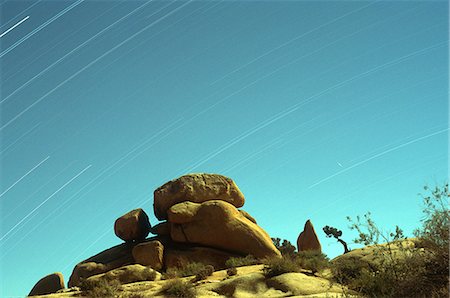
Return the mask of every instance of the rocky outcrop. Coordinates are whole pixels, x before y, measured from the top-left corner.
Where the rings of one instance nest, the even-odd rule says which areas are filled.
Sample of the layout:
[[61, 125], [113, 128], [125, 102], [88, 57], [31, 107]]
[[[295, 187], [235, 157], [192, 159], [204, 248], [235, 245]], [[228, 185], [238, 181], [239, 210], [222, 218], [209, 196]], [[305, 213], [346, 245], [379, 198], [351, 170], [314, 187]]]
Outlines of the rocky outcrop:
[[131, 211], [123, 215], [116, 220], [114, 225], [114, 229], [116, 236], [125, 241], [139, 241], [145, 239], [149, 233], [151, 227], [148, 216], [143, 210], [139, 208]]
[[132, 249], [132, 253], [134, 260], [137, 264], [140, 264], [145, 266], [149, 266], [154, 269], [159, 270], [163, 268], [163, 264], [164, 246], [160, 241], [155, 240], [141, 243], [137, 245]]
[[68, 284], [69, 287], [78, 286], [80, 283], [80, 278], [87, 278], [91, 276], [106, 272], [120, 267], [126, 265], [133, 264], [134, 260], [132, 255], [133, 243], [123, 243], [123, 244], [113, 247], [102, 252], [76, 265], [70, 277]]
[[32, 289], [29, 294], [29, 296], [45, 295], [47, 294], [56, 293], [57, 291], [65, 288], [64, 281], [64, 279], [62, 273], [56, 272], [58, 273], [53, 273], [42, 278], [38, 281]]
[[167, 219], [167, 212], [169, 208], [178, 203], [188, 201], [196, 203], [200, 203], [211, 200], [221, 200], [230, 203], [236, 207], [240, 207], [244, 205], [245, 200], [243, 195], [232, 179], [218, 174], [210, 174], [200, 173], [198, 174], [188, 174], [166, 183], [154, 191], [154, 211], [157, 218], [161, 220]]
[[336, 293], [334, 294], [342, 293], [342, 288], [330, 281], [324, 278], [314, 276], [310, 276], [303, 273], [287, 273], [276, 276], [266, 280], [268, 286], [283, 292], [289, 292], [295, 295], [313, 295], [322, 293], [325, 291], [328, 293]]
[[280, 252], [277, 250], [268, 234], [262, 229], [243, 215], [232, 205], [223, 201], [214, 200], [204, 202], [200, 204], [191, 202], [185, 202], [177, 204], [171, 207], [168, 212], [169, 221], [171, 224], [171, 238], [175, 241], [179, 242], [192, 243], [203, 245], [234, 252], [245, 255], [251, 254], [257, 258], [274, 257], [280, 256]]
[[144, 281], [152, 281], [161, 279], [161, 274], [155, 270], [151, 268], [137, 264], [125, 266], [111, 270], [106, 273], [101, 274], [89, 277], [87, 280], [95, 283], [101, 280], [109, 281], [110, 280], [116, 280], [123, 284]]
[[304, 229], [300, 234], [297, 240], [297, 245], [298, 251], [306, 251], [310, 250], [321, 251], [321, 245], [317, 235], [312, 224], [310, 220], [307, 220], [305, 224]]

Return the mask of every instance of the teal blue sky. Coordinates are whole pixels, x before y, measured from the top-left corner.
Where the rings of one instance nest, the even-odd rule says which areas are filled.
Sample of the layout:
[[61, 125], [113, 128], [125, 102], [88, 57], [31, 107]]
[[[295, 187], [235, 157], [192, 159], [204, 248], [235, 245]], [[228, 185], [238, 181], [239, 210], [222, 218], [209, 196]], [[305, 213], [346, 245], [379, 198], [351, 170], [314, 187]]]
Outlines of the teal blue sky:
[[420, 223], [422, 186], [445, 182], [448, 176], [448, 1], [80, 1], [1, 1], [0, 37], [1, 85], [0, 297], [25, 296], [40, 277], [61, 270], [67, 282], [75, 263], [121, 242], [113, 233], [114, 220], [127, 211], [141, 206], [150, 216], [152, 225], [158, 223], [153, 214], [153, 190], [167, 181], [190, 172], [220, 173], [233, 178], [247, 198], [244, 207], [270, 235], [295, 242], [307, 218], [313, 222], [326, 254], [331, 258], [343, 252], [340, 244], [326, 237], [320, 229], [327, 224], [343, 229], [343, 238], [351, 242], [355, 234], [348, 230], [347, 215], [354, 217], [371, 211], [375, 220], [386, 231], [400, 224], [408, 236]]

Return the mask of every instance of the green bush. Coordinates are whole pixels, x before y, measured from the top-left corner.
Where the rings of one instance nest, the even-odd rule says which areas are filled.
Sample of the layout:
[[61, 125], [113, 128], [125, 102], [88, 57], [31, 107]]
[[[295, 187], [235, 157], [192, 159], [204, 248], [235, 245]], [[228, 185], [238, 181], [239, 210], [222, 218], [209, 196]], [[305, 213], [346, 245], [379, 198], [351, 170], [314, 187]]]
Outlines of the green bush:
[[254, 265], [259, 263], [259, 262], [256, 258], [251, 255], [247, 255], [246, 257], [232, 257], [227, 260], [225, 264], [226, 267], [229, 268], [244, 266]]
[[196, 297], [196, 293], [195, 289], [191, 283], [182, 280], [177, 278], [177, 279], [172, 280], [167, 282], [163, 289], [163, 293], [167, 296], [172, 297], [189, 298], [193, 298]]
[[227, 276], [232, 276], [237, 275], [237, 269], [234, 267], [230, 267], [232, 268], [228, 268], [227, 271]]
[[313, 274], [317, 273], [317, 272], [321, 271], [329, 266], [329, 261], [325, 254], [324, 254], [319, 251], [301, 251], [296, 254], [295, 259], [296, 263], [302, 268], [304, 269], [311, 270]]
[[168, 279], [180, 277], [184, 277], [196, 275], [200, 273], [200, 272], [204, 272], [210, 270], [209, 266], [212, 267], [214, 273], [214, 267], [210, 265], [206, 265], [202, 263], [192, 262], [180, 268], [175, 267], [171, 267], [167, 269], [163, 276], [164, 279]]
[[295, 246], [291, 244], [291, 242], [285, 239], [283, 239], [283, 242], [281, 242], [281, 238], [271, 238], [275, 246], [280, 252], [283, 256], [292, 256], [292, 258], [295, 254], [296, 250]]
[[118, 297], [118, 291], [121, 285], [119, 281], [115, 280], [97, 279], [99, 280], [86, 279], [82, 279], [80, 283], [80, 288], [86, 296], [95, 298], [100, 297]]
[[291, 257], [285, 256], [284, 256], [280, 258], [272, 258], [264, 260], [264, 266], [263, 271], [266, 278], [268, 278], [291, 272], [300, 272], [300, 268], [297, 263], [296, 260]]
[[213, 266], [211, 265], [207, 265], [196, 274], [195, 281], [198, 281], [206, 279], [207, 277], [212, 275], [213, 274], [215, 270]]

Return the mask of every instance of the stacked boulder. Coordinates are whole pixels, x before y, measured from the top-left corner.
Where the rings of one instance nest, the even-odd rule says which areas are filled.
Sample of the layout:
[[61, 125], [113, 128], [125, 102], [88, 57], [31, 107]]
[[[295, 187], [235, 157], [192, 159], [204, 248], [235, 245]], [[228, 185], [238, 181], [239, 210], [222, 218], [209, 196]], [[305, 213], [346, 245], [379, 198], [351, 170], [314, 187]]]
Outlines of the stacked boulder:
[[[115, 234], [126, 243], [124, 243], [106, 250], [76, 265], [68, 283], [69, 287], [79, 286], [82, 279], [97, 278], [101, 275], [125, 266], [127, 270], [143, 270], [141, 266], [156, 271], [163, 271], [171, 267], [182, 267], [189, 263], [198, 262], [208, 265], [212, 265], [217, 269], [225, 268], [225, 262], [231, 257], [251, 255], [257, 258], [274, 257], [279, 257], [280, 253], [273, 244], [269, 235], [260, 227], [256, 224], [256, 220], [247, 212], [237, 209], [244, 205], [245, 198], [233, 180], [222, 175], [201, 173], [186, 175], [166, 183], [154, 191], [154, 214], [161, 222], [152, 227], [149, 222], [147, 214], [141, 209], [133, 210], [118, 218], [114, 225]], [[150, 274], [155, 278], [160, 278], [160, 273]], [[149, 232], [157, 236], [147, 238]], [[139, 266], [128, 266], [133, 264], [143, 265]]]

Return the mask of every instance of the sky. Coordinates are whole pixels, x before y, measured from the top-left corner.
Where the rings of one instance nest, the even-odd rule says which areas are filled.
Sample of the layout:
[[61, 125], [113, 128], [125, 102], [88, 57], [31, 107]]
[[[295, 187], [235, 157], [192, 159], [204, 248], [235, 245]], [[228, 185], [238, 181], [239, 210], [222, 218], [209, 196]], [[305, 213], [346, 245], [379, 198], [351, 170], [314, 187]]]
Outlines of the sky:
[[357, 235], [348, 229], [347, 216], [355, 217], [369, 212], [384, 231], [393, 230], [398, 223], [409, 237], [422, 219], [420, 194], [424, 185], [440, 185], [448, 180], [448, 38], [448, 1], [35, 1], [4, 1], [0, 2], [1, 123], [0, 232], [0, 297], [25, 296], [40, 278], [53, 272], [62, 272], [67, 280], [78, 262], [121, 242], [113, 233], [115, 218], [139, 206], [148, 213], [152, 226], [158, 222], [153, 213], [153, 190], [170, 180], [191, 172], [219, 173], [232, 178], [247, 198], [244, 207], [272, 237], [279, 237], [295, 243], [307, 219], [311, 219], [326, 254], [331, 258], [344, 252], [342, 246], [321, 231], [326, 224], [341, 229], [351, 248], [359, 247], [351, 241]]

